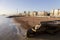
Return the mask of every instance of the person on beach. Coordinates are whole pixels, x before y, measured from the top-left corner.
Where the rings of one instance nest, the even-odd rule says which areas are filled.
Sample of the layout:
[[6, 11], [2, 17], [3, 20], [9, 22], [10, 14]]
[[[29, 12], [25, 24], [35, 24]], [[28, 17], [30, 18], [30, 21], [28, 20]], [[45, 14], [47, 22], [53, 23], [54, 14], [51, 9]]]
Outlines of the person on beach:
[[32, 27], [32, 31], [36, 32], [38, 28], [39, 29], [41, 26], [41, 24], [36, 25], [33, 29]]

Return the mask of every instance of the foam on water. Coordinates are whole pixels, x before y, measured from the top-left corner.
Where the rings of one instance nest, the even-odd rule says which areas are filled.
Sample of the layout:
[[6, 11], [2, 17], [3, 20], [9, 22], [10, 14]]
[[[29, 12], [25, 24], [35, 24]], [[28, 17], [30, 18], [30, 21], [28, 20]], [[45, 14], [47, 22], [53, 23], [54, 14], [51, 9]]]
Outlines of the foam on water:
[[0, 16], [0, 40], [18, 40], [17, 33], [20, 31], [17, 30], [17, 26], [13, 24], [15, 23], [12, 22], [12, 19], [6, 18], [4, 16]]

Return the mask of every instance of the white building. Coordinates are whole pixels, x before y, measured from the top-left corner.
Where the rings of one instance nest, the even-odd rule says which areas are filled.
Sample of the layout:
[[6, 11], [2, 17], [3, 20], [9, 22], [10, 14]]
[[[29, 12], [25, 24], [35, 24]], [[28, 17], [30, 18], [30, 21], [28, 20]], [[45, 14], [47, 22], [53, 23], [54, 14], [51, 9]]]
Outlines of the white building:
[[39, 16], [49, 16], [47, 15], [48, 13], [49, 12], [42, 11], [36, 12], [38, 11], [27, 11], [29, 12], [25, 11], [24, 10], [24, 15], [27, 16], [36, 16], [34, 17]]
[[25, 16], [36, 16], [37, 12], [35, 11], [27, 11], [29, 12], [26, 11], [24, 12]]
[[60, 16], [60, 9], [54, 9], [50, 11], [50, 16]]
[[39, 11], [38, 14], [38, 16], [47, 16], [48, 13], [44, 11]]

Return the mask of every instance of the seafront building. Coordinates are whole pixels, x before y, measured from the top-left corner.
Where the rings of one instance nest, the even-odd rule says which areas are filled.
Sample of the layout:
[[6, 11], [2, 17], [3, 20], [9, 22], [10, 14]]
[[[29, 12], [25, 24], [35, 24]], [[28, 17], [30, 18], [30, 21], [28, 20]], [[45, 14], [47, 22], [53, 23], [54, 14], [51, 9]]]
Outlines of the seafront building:
[[58, 17], [59, 16], [60, 18], [60, 9], [54, 9], [50, 11], [50, 16], [53, 16]]
[[44, 11], [39, 11], [38, 14], [38, 16], [48, 16], [48, 12]]
[[29, 12], [24, 11], [25, 16], [33, 16], [31, 17], [35, 16], [33, 17], [40, 16], [49, 16], [47, 15], [48, 13], [49, 12], [42, 11], [36, 12], [38, 11], [27, 11]]
[[37, 11], [32, 11], [31, 13], [30, 11], [30, 16], [38, 16], [38, 15]]
[[54, 9], [49, 12], [43, 11], [25, 11], [22, 13], [21, 14], [21, 15], [25, 16], [29, 17], [27, 16], [34, 17], [44, 17], [42, 16], [47, 17], [47, 16], [54, 17], [60, 17], [60, 9]]

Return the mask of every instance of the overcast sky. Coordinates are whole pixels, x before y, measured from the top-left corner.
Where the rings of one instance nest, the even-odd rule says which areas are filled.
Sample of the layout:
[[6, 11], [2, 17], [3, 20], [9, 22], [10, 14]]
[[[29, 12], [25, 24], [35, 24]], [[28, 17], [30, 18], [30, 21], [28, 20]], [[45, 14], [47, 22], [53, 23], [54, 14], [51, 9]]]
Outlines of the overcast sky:
[[43, 10], [48, 11], [50, 11], [52, 9], [60, 9], [60, 0], [0, 0], [0, 13], [2, 14], [3, 13], [7, 13], [11, 12], [16, 13], [18, 8], [19, 11], [45, 11]]

